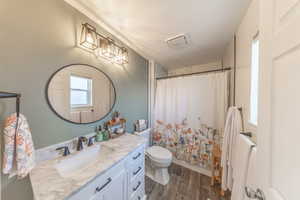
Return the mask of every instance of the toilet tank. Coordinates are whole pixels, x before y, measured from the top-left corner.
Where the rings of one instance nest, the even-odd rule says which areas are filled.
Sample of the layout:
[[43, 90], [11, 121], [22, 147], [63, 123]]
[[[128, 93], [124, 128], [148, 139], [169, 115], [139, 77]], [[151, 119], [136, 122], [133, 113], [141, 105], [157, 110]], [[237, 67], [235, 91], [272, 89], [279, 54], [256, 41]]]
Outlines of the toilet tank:
[[145, 138], [147, 139], [146, 145], [146, 149], [151, 146], [151, 140], [152, 142], [151, 137], [151, 128], [147, 129], [141, 132], [136, 132], [135, 134]]

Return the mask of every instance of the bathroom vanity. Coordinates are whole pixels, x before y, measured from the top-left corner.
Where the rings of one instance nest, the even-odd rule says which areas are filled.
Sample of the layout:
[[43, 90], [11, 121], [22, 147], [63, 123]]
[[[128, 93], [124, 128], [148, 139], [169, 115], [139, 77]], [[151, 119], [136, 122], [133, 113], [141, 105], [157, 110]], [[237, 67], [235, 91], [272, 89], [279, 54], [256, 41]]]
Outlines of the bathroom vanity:
[[72, 200], [140, 200], [145, 199], [144, 176], [144, 170], [145, 160], [144, 156], [145, 146], [145, 139], [141, 137], [130, 134], [126, 134], [118, 138], [110, 140], [106, 142], [97, 143], [90, 147], [87, 147], [81, 151], [73, 153], [69, 156], [46, 160], [39, 163], [31, 173], [30, 177], [35, 197], [35, 200], [61, 200], [65, 199]]

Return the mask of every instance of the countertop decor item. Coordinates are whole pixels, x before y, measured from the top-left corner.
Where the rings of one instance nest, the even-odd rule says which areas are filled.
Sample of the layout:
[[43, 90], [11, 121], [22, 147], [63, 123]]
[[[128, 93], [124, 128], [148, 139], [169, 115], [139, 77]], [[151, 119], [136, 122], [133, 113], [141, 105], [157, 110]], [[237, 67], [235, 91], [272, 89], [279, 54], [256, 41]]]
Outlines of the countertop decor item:
[[120, 116], [120, 112], [116, 111], [112, 114], [112, 123], [116, 123], [120, 122], [121, 117]]
[[118, 121], [115, 121], [111, 120], [106, 123], [106, 125], [108, 125], [110, 127], [118, 125], [124, 125], [125, 127], [126, 119], [122, 118]]
[[95, 138], [96, 142], [100, 142], [104, 140], [103, 135], [103, 131], [101, 126], [99, 126], [99, 129], [97, 126], [96, 131], [96, 140]]
[[137, 120], [134, 124], [134, 128], [136, 132], [140, 132], [146, 130], [147, 128], [147, 120], [146, 120], [140, 119], [142, 120]]
[[124, 134], [126, 129], [126, 119], [122, 118], [121, 117], [119, 112], [117, 111], [112, 114], [112, 119], [106, 122], [105, 125], [105, 126], [110, 133], [110, 138], [115, 138], [120, 136]]
[[[125, 128], [126, 119], [121, 117], [121, 115], [119, 111], [116, 111], [112, 113], [112, 119], [106, 122], [105, 125], [107, 128], [112, 129], [113, 127], [113, 130], [111, 131], [115, 132], [117, 128]], [[119, 127], [116, 127], [117, 126]]]

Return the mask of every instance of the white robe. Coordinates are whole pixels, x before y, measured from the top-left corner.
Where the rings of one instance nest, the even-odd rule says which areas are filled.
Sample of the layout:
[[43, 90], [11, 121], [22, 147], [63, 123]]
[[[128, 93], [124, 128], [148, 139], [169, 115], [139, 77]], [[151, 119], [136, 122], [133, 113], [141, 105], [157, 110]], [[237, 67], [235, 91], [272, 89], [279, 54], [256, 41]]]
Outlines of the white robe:
[[235, 152], [236, 143], [237, 137], [240, 133], [242, 129], [242, 123], [241, 114], [237, 107], [230, 107], [227, 114], [227, 117], [224, 131], [222, 149], [222, 157], [221, 161], [222, 171], [222, 184], [221, 186], [223, 191], [230, 190], [232, 190], [233, 184], [233, 168]]

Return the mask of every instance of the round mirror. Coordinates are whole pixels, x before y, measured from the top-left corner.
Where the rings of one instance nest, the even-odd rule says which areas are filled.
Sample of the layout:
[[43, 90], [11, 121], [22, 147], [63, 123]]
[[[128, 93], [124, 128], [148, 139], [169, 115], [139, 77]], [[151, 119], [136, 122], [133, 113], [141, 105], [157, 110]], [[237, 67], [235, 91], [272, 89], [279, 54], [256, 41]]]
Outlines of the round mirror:
[[78, 124], [85, 124], [94, 122], [103, 119], [112, 109], [116, 100], [116, 95], [115, 88], [110, 78], [98, 68], [84, 64], [71, 64], [73, 65], [64, 66], [52, 75], [47, 85], [46, 94], [48, 103], [53, 111], [61, 118], [67, 121]]

